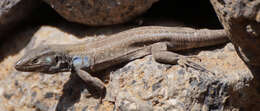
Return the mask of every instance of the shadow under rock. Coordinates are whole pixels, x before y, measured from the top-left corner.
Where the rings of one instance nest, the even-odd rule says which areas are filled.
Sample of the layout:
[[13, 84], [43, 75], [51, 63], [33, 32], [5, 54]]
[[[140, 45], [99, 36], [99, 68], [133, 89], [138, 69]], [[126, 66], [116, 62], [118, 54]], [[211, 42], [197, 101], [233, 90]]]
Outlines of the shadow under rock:
[[61, 19], [48, 25], [55, 27], [62, 31], [66, 33], [71, 34], [78, 38], [83, 38], [87, 36], [103, 35], [107, 35], [108, 36], [114, 34], [131, 29], [138, 27], [145, 26], [157, 26], [176, 27], [183, 27], [184, 25], [182, 22], [174, 20], [175, 19], [170, 19], [162, 17], [151, 17], [153, 18], [145, 17], [139, 17], [141, 18], [137, 18], [124, 24], [120, 24], [107, 26], [99, 26], [93, 27], [95, 26], [89, 26], [82, 24], [71, 22]]
[[21, 25], [16, 27], [11, 31], [5, 32], [4, 34], [0, 35], [2, 38], [0, 42], [0, 62], [3, 61], [4, 58], [8, 56], [16, 54], [20, 51], [26, 47], [31, 40], [34, 34], [39, 28], [39, 26], [33, 25], [23, 26], [25, 25]]
[[49, 25], [57, 28], [63, 32], [73, 35], [78, 38], [83, 38], [88, 36], [105, 35], [110, 35], [121, 32], [122, 31], [127, 30], [131, 28], [135, 27], [138, 25], [127, 24], [123, 24], [107, 26], [103, 26], [97, 27], [89, 26], [82, 24], [75, 23], [66, 21], [67, 20], [61, 20], [55, 23], [49, 24], [47, 25]]
[[[63, 93], [58, 102], [56, 109], [56, 111], [66, 111], [70, 109], [75, 103], [79, 102], [81, 95], [81, 94], [86, 88], [91, 95], [93, 97], [97, 99], [103, 99], [106, 93], [106, 91], [104, 91], [101, 93], [96, 93], [101, 91], [98, 90], [94, 87], [90, 85], [83, 80], [76, 74], [72, 73], [70, 76], [70, 78], [65, 84], [63, 87]], [[99, 105], [98, 103], [97, 106]]]

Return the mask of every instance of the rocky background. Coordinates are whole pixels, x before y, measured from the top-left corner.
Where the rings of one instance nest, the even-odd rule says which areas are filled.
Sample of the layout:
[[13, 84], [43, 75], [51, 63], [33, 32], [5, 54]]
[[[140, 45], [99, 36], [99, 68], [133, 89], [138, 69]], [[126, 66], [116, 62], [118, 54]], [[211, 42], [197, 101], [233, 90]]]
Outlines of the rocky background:
[[[259, 65], [259, 26], [260, 19], [259, 4], [259, 0], [240, 0], [242, 1], [228, 0], [194, 1], [180, 0], [107, 0], [107, 3], [102, 0], [68, 0], [64, 1], [60, 0], [46, 0], [42, 1], [26, 0], [0, 0], [0, 67], [0, 111], [86, 111], [90, 110], [107, 111], [125, 111], [132, 110], [148, 111], [152, 110], [161, 111], [170, 110], [181, 111], [186, 110], [207, 111], [209, 110], [256, 111], [260, 108]], [[35, 47], [45, 44], [61, 44], [82, 42], [84, 41], [91, 42], [128, 29], [144, 25], [171, 26], [187, 26], [197, 28], [205, 28], [218, 29], [222, 28], [222, 23], [232, 42], [230, 43], [212, 47], [188, 50], [189, 51], [178, 52], [185, 55], [195, 55], [201, 59], [200, 61], [196, 59], [191, 59], [192, 63], [182, 61], [177, 65], [168, 65], [156, 63], [151, 56], [149, 56], [124, 64], [114, 67], [98, 74], [98, 76], [106, 83], [107, 88], [103, 103], [99, 103], [100, 94], [86, 84], [76, 75], [72, 75], [68, 72], [51, 75], [38, 73], [19, 72], [14, 69], [13, 64], [24, 54], [29, 50]], [[199, 65], [201, 68], [193, 67]]]

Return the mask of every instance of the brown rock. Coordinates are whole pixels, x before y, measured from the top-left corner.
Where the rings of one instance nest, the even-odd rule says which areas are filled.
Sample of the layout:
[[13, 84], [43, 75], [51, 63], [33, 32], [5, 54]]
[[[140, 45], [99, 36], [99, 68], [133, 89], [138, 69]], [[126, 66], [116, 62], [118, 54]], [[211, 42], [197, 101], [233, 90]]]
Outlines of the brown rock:
[[240, 56], [247, 64], [260, 67], [260, 36], [260, 1], [258, 0], [239, 0], [241, 1], [233, 0], [211, 0], [212, 5], [213, 5], [216, 12], [225, 29], [229, 32], [230, 38], [237, 48], [237, 51]]
[[238, 92], [243, 92], [244, 98], [240, 98], [241, 93], [234, 93], [235, 96], [231, 97], [231, 99], [234, 103], [233, 104], [247, 110], [255, 110], [259, 109], [260, 101], [260, 64], [260, 17], [260, 1], [258, 0], [211, 0], [212, 5], [213, 5], [216, 12], [225, 29], [229, 34], [231, 41], [235, 44], [235, 48], [238, 54], [243, 61], [247, 64], [251, 71], [254, 76], [253, 80], [248, 87], [241, 87], [237, 88]]
[[46, 2], [51, 5], [51, 7], [57, 11], [58, 13], [69, 21], [85, 24], [93, 26], [98, 26], [116, 24], [123, 23], [132, 19], [137, 16], [141, 14], [151, 7], [154, 2], [158, 1], [160, 0], [75, 0], [43, 0]]
[[[38, 6], [38, 2], [40, 1], [34, 0], [0, 0], [0, 35], [4, 33], [10, 29], [16, 26], [18, 22], [19, 22], [29, 15], [33, 10], [35, 8]], [[0, 37], [1, 39], [1, 35]]]

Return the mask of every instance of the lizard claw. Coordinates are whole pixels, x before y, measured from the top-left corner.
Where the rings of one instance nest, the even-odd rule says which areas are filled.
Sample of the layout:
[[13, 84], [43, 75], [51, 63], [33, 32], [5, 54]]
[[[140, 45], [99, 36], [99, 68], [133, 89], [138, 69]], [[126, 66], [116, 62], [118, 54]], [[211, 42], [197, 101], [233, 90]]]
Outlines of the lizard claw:
[[[193, 68], [197, 70], [199, 70], [203, 72], [207, 72], [211, 73], [215, 74], [214, 73], [210, 71], [198, 64], [189, 60], [185, 59], [180, 59], [176, 62], [178, 62], [178, 64], [185, 68], [189, 67]], [[199, 60], [201, 60], [200, 58]]]
[[192, 55], [190, 56], [185, 56], [185, 58], [189, 58], [199, 60], [197, 61], [201, 62], [201, 58], [200, 58], [197, 56]]

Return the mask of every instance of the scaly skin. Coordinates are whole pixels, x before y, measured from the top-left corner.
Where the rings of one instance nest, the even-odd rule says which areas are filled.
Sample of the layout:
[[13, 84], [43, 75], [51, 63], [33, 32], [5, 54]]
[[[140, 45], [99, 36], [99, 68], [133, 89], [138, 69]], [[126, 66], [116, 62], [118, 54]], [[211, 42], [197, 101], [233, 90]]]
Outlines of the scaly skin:
[[187, 49], [203, 47], [215, 45], [227, 42], [228, 40], [226, 32], [223, 30], [211, 30], [205, 29], [197, 30], [189, 28], [177, 27], [170, 27], [150, 26], [142, 27], [136, 28], [119, 33], [98, 41], [90, 42], [92, 43], [85, 43], [62, 45], [55, 45], [41, 46], [30, 51], [16, 63], [15, 68], [20, 71], [35, 72], [54, 73], [67, 71], [71, 71], [79, 75], [82, 79], [91, 84], [101, 89], [105, 88], [103, 83], [97, 78], [92, 76], [87, 72], [96, 72], [121, 63], [126, 62], [152, 54], [156, 61], [163, 63], [171, 64], [175, 64], [178, 59], [177, 55], [170, 51], [177, 51]]

